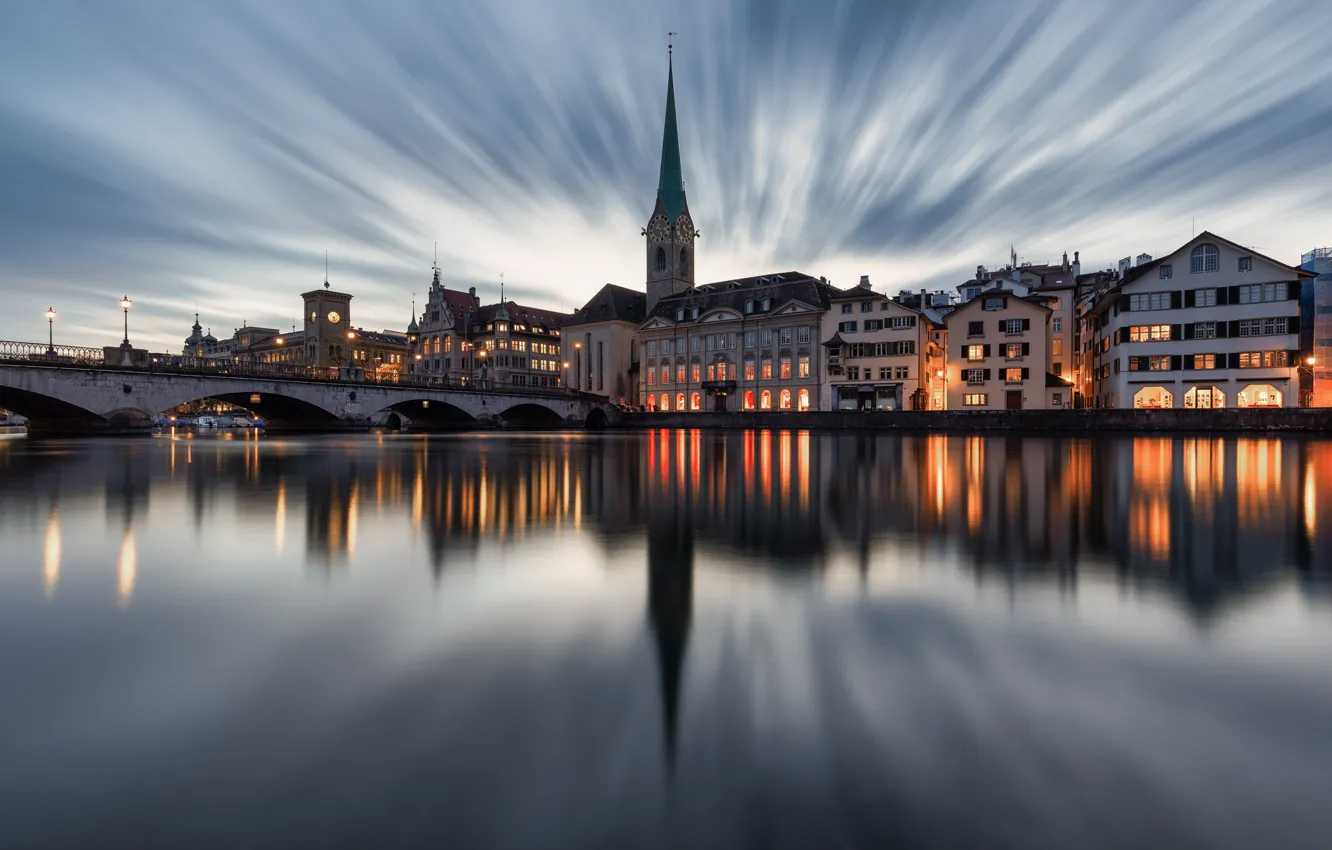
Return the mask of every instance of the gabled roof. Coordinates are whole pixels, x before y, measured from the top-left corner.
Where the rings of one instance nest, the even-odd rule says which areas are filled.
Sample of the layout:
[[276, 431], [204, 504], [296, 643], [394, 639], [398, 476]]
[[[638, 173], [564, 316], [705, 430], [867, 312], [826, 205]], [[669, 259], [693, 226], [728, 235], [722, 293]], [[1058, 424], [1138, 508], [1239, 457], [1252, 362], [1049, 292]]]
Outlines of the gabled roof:
[[1169, 259], [1191, 245], [1206, 242], [1218, 242], [1226, 245], [1249, 256], [1255, 257], [1289, 270], [1300, 280], [1307, 279], [1311, 274], [1301, 269], [1262, 254], [1251, 249], [1208, 231], [1204, 231], [1163, 257], [1158, 258], [1128, 269], [1120, 281], [1121, 286], [1130, 283], [1140, 278], [1152, 269], [1161, 265], [1164, 260]]
[[[807, 304], [816, 309], [827, 310], [831, 302], [830, 295], [839, 290], [822, 280], [798, 271], [783, 272], [700, 285], [676, 294], [660, 298], [647, 317], [675, 323], [678, 309], [686, 310], [686, 322], [693, 322], [692, 309], [698, 308], [700, 318], [719, 308], [729, 308], [742, 315], [763, 316], [772, 314], [793, 302]], [[748, 314], [745, 310], [745, 303], [750, 300], [756, 301], [755, 312]], [[765, 311], [757, 309], [763, 298], [770, 299], [769, 309]]]
[[1017, 300], [1047, 313], [1052, 313], [1052, 309], [1040, 302], [1046, 300], [1049, 296], [1044, 297], [1038, 296], [1021, 296], [1008, 289], [998, 288], [986, 291], [979, 296], [968, 301], [956, 307], [944, 317], [944, 323], [947, 324], [948, 319], [961, 314], [982, 304], [986, 298], [1001, 295]]
[[581, 308], [573, 313], [565, 326], [607, 321], [621, 321], [639, 324], [646, 318], [646, 294], [608, 283], [600, 290]]
[[[523, 306], [509, 300], [504, 306], [508, 314], [508, 320], [514, 323], [549, 329], [560, 329], [568, 318], [567, 314], [545, 309]], [[498, 303], [479, 307], [472, 325], [483, 325], [503, 318], [500, 314], [501, 305]]]
[[1055, 375], [1049, 372], [1045, 372], [1045, 386], [1048, 388], [1060, 388], [1072, 386], [1064, 377]]

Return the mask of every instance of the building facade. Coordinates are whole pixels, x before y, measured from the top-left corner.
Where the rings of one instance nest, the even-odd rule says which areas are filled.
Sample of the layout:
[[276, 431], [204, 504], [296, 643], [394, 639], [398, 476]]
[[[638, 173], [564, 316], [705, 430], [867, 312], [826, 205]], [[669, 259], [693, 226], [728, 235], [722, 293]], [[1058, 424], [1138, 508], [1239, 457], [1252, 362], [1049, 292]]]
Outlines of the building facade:
[[871, 288], [868, 276], [862, 276], [859, 286], [830, 295], [830, 310], [822, 315], [820, 338], [826, 355], [819, 410], [862, 410], [945, 409], [946, 402], [941, 371], [944, 367], [942, 340], [944, 328], [920, 310], [914, 309]]
[[1049, 374], [1051, 310], [1040, 296], [1024, 296], [1005, 288], [986, 289], [945, 316], [947, 331], [947, 367], [946, 372], [948, 409], [956, 410], [1047, 409], [1072, 407], [1073, 381]]
[[1312, 275], [1205, 231], [1167, 256], [1127, 268], [1118, 285], [1106, 292], [1084, 316], [1084, 332], [1091, 346], [1093, 399], [1098, 407], [1146, 409], [1164, 408], [1211, 409], [1230, 407], [1293, 407], [1299, 404], [1299, 371], [1303, 363], [1300, 342], [1300, 285]]
[[1301, 347], [1314, 361], [1304, 375], [1304, 382], [1307, 386], [1309, 406], [1332, 407], [1332, 248], [1321, 248], [1309, 252], [1301, 256], [1301, 269], [1316, 276], [1305, 283], [1301, 306], [1303, 316], [1302, 328], [1305, 332]]
[[566, 385], [582, 391], [604, 395], [615, 404], [640, 404], [640, 368], [637, 332], [646, 317], [646, 296], [642, 293], [607, 283], [596, 295], [570, 317], [563, 329], [561, 340], [561, 374], [566, 375]]

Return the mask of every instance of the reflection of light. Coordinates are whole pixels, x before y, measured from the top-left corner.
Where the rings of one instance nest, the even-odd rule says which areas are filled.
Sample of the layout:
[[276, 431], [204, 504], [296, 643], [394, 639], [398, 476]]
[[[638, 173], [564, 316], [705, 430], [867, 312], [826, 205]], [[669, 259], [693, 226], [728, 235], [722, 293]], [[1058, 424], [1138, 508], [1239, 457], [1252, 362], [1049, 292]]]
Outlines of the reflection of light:
[[1168, 438], [1138, 438], [1133, 441], [1133, 475], [1135, 487], [1146, 490], [1163, 492], [1169, 486], [1172, 470], [1172, 440]]
[[284, 549], [286, 516], [287, 509], [285, 479], [279, 479], [277, 494], [277, 500], [275, 520], [275, 547], [277, 554], [281, 554]]
[[799, 483], [799, 493], [800, 507], [802, 514], [808, 510], [810, 490], [810, 431], [799, 431], [797, 438], [797, 446], [798, 458], [797, 467]]
[[1302, 509], [1306, 535], [1311, 538], [1315, 535], [1316, 518], [1315, 481], [1312, 454], [1306, 461], [1305, 480]]
[[53, 506], [50, 513], [44, 547], [43, 572], [43, 581], [46, 598], [51, 598], [59, 581], [60, 574], [62, 547], [57, 508]]
[[359, 515], [359, 481], [353, 481], [349, 500], [348, 515], [347, 546], [349, 557], [354, 556], [356, 547]]
[[123, 608], [128, 607], [135, 588], [137, 577], [137, 558], [134, 537], [132, 529], [127, 529], [122, 542], [117, 569], [117, 597], [119, 605]]
[[1167, 559], [1170, 551], [1170, 518], [1169, 509], [1163, 497], [1143, 497], [1135, 500], [1130, 513], [1130, 540], [1131, 546], [1151, 559], [1159, 561]]
[[1236, 441], [1236, 457], [1235, 474], [1239, 521], [1242, 528], [1264, 528], [1276, 522], [1280, 507], [1279, 500], [1282, 482], [1281, 451], [1281, 441], [1272, 439], [1241, 439]]
[[779, 469], [780, 501], [783, 506], [789, 504], [790, 488], [790, 467], [791, 435], [788, 430], [782, 430], [779, 434]]

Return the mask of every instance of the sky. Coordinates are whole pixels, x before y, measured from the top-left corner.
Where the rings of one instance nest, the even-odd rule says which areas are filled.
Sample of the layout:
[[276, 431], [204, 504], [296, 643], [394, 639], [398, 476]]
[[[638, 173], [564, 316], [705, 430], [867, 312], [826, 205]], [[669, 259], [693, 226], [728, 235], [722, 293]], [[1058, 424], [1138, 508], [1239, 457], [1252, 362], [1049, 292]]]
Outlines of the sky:
[[1285, 262], [1332, 242], [1332, 61], [1332, 2], [1135, 0], [1057, 2], [666, 0], [193, 0], [46, 0], [0, 7], [0, 340], [43, 340], [46, 307], [55, 307], [58, 344], [113, 345], [122, 337], [121, 296], [132, 298], [131, 342], [156, 351], [179, 350], [195, 313], [219, 337], [243, 323], [289, 328], [301, 313], [300, 293], [329, 280], [352, 295], [353, 325], [403, 330], [429, 281], [436, 248], [445, 283], [496, 301], [501, 273], [514, 301], [572, 311], [607, 282], [642, 289], [646, 263], [642, 232], [654, 204], [665, 96], [667, 31], [675, 30], [676, 87], [686, 188], [699, 239], [698, 282], [795, 269], [851, 286], [864, 273], [882, 291], [956, 286], [979, 264], [1002, 266], [1012, 245], [1024, 262], [1051, 262], [1079, 250], [1084, 271], [1112, 266], [1121, 256], [1168, 253], [1205, 228]]

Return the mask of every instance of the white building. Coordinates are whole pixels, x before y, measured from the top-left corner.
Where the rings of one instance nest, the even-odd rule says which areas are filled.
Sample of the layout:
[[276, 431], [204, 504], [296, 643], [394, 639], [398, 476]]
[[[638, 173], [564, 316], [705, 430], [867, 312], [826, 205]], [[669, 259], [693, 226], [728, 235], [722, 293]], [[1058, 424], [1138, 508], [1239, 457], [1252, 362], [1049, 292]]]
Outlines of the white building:
[[826, 369], [820, 394], [822, 410], [861, 410], [944, 409], [943, 377], [937, 374], [943, 369], [943, 327], [923, 312], [907, 306], [871, 288], [868, 276], [862, 276], [859, 286], [829, 295], [830, 307], [821, 320], [821, 342], [826, 351]]
[[1052, 310], [1045, 303], [1049, 298], [1035, 294], [1025, 297], [1005, 288], [986, 290], [949, 313], [945, 318], [947, 329], [947, 407], [951, 410], [1047, 409], [1072, 407], [1072, 382], [1049, 372]]
[[1084, 318], [1084, 335], [1091, 345], [1093, 403], [1100, 407], [1148, 409], [1159, 408], [1212, 409], [1222, 407], [1298, 407], [1299, 370], [1303, 362], [1299, 344], [1301, 282], [1313, 276], [1205, 231], [1168, 255], [1128, 268], [1119, 284], [1101, 297]]

